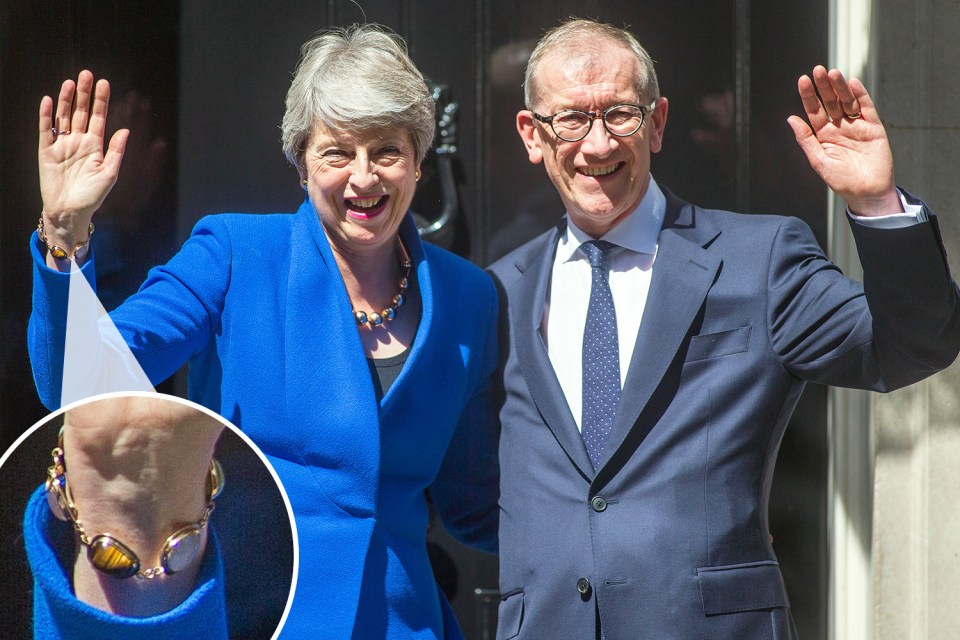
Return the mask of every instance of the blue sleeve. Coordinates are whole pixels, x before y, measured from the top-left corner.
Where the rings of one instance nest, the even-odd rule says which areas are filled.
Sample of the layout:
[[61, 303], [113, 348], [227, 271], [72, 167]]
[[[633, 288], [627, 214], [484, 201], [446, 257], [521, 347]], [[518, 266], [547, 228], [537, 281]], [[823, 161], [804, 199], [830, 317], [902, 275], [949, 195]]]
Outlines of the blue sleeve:
[[499, 426], [495, 404], [495, 379], [499, 361], [497, 331], [498, 304], [495, 290], [489, 278], [485, 278], [486, 289], [476, 292], [484, 297], [486, 314], [479, 319], [477, 340], [482, 349], [478, 355], [478, 382], [464, 408], [436, 479], [430, 487], [430, 495], [447, 530], [461, 542], [495, 554], [498, 548], [499, 498], [499, 469], [498, 456]]
[[47, 506], [44, 490], [41, 486], [29, 499], [24, 520], [24, 535], [27, 554], [34, 581], [34, 640], [74, 640], [80, 638], [108, 638], [112, 640], [165, 640], [185, 638], [202, 638], [206, 640], [228, 640], [222, 559], [216, 535], [212, 530], [195, 590], [182, 604], [167, 613], [146, 618], [129, 618], [107, 613], [81, 602], [74, 596], [70, 577], [62, 559], [71, 555], [74, 542], [73, 532], [69, 525], [54, 518]]
[[[231, 244], [226, 225], [217, 215], [202, 219], [179, 252], [165, 265], [152, 269], [140, 290], [109, 315], [110, 319], [152, 384], [156, 385], [174, 373], [195, 354], [206, 347], [214, 330], [218, 327], [231, 272]], [[28, 344], [35, 382], [42, 402], [52, 411], [61, 405], [67, 324], [67, 313], [71, 275], [47, 268], [41, 245], [34, 234], [30, 240], [33, 263], [33, 305], [28, 332]], [[93, 253], [80, 270], [95, 292], [95, 270]], [[92, 313], [82, 317], [72, 318], [71, 322], [97, 322]], [[70, 327], [72, 329], [96, 334], [96, 327]]]
[[950, 365], [960, 351], [960, 291], [951, 276], [943, 248], [936, 216], [931, 213], [926, 221], [898, 229], [873, 228], [853, 223], [852, 228], [863, 270], [863, 285], [844, 277], [822, 253], [808, 227], [796, 219], [785, 219], [771, 248], [768, 288], [768, 320], [772, 345], [786, 369], [804, 380], [830, 385], [886, 392], [914, 383]]

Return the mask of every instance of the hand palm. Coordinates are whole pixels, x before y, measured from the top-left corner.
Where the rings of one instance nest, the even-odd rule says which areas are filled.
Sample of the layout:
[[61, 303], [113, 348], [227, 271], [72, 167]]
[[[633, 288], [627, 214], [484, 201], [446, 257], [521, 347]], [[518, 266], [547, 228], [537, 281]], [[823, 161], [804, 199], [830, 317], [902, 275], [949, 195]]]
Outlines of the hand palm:
[[870, 97], [861, 82], [855, 79], [848, 82], [839, 71], [819, 67], [814, 68], [813, 79], [803, 75], [798, 82], [798, 90], [810, 125], [798, 116], [791, 116], [788, 121], [794, 132], [797, 141], [811, 165], [828, 187], [845, 200], [852, 211], [861, 215], [879, 215], [901, 211], [893, 176], [893, 157], [885, 131]]
[[94, 212], [101, 204], [116, 181], [128, 134], [128, 130], [119, 130], [111, 138], [108, 149], [104, 155], [104, 138], [110, 91], [108, 82], [101, 80], [96, 84], [94, 95], [93, 76], [89, 71], [82, 71], [76, 82], [68, 80], [63, 83], [57, 102], [55, 118], [53, 100], [45, 96], [41, 102], [39, 116], [39, 144], [38, 157], [41, 189], [48, 232], [84, 233]]

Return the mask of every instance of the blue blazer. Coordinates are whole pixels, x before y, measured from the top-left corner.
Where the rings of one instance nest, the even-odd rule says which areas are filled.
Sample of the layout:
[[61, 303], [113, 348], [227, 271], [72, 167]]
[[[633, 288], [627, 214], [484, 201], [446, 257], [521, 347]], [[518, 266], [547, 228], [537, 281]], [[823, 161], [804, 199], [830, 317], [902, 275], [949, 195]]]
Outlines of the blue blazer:
[[594, 471], [538, 331], [560, 228], [541, 235], [490, 267], [501, 291], [504, 393], [501, 410], [500, 639], [594, 638], [598, 611], [606, 639], [655, 638], [659, 640], [700, 638], [777, 639], [796, 637], [787, 596], [769, 533], [767, 505], [777, 451], [789, 418], [806, 381], [886, 391], [912, 383], [950, 364], [960, 349], [960, 295], [950, 277], [935, 218], [905, 229], [879, 230], [853, 225], [865, 274], [865, 286], [848, 279], [825, 258], [806, 225], [793, 218], [741, 215], [698, 208], [669, 195], [649, 295], [615, 420], [599, 469]]
[[[433, 579], [425, 547], [428, 512], [423, 489], [428, 489], [448, 529], [463, 541], [491, 551], [496, 549], [497, 481], [490, 380], [497, 363], [497, 296], [489, 277], [470, 263], [438, 248], [421, 243], [409, 214], [400, 229], [415, 266], [414, 281], [422, 300], [422, 318], [404, 370], [378, 405], [344, 284], [314, 208], [308, 199], [294, 215], [218, 215], [202, 219], [179, 253], [167, 265], [153, 269], [140, 290], [110, 316], [150, 379], [156, 384], [190, 361], [189, 396], [239, 426], [264, 451], [286, 489], [295, 515], [300, 552], [296, 594], [282, 638], [372, 638], [457, 638], [461, 633]], [[35, 284], [29, 343], [36, 384], [47, 407], [59, 405], [68, 277], [44, 267], [41, 249], [34, 235]], [[82, 271], [93, 284], [93, 260], [88, 260]], [[227, 525], [216, 523], [223, 537]]]

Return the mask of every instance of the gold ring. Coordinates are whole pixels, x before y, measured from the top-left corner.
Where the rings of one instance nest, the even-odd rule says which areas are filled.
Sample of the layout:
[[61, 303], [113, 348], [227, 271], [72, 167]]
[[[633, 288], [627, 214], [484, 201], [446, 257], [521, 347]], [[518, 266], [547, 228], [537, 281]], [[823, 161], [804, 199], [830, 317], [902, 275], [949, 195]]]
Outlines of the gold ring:
[[860, 112], [855, 113], [857, 114], [846, 114], [845, 112], [845, 118], [853, 120], [862, 118], [862, 113]]

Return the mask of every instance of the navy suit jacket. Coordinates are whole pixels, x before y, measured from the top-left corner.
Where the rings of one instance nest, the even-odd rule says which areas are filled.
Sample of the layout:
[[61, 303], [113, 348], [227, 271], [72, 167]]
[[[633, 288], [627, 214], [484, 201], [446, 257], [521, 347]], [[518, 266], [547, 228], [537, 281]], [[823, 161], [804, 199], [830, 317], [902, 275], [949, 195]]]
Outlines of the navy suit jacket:
[[[598, 611], [607, 640], [657, 639], [790, 638], [795, 636], [787, 595], [769, 533], [767, 505], [778, 445], [806, 381], [885, 391], [912, 383], [952, 363], [960, 347], [960, 303], [945, 260], [935, 219], [896, 231], [853, 226], [865, 272], [865, 286], [846, 278], [826, 259], [806, 225], [794, 218], [744, 215], [698, 208], [670, 195], [645, 310], [615, 420], [599, 469], [594, 471], [547, 354], [539, 329], [561, 224], [496, 262], [490, 270], [501, 292], [501, 349], [503, 380], [500, 451], [501, 478], [499, 638], [594, 638]], [[553, 300], [550, 313], [562, 312], [562, 301]]]

